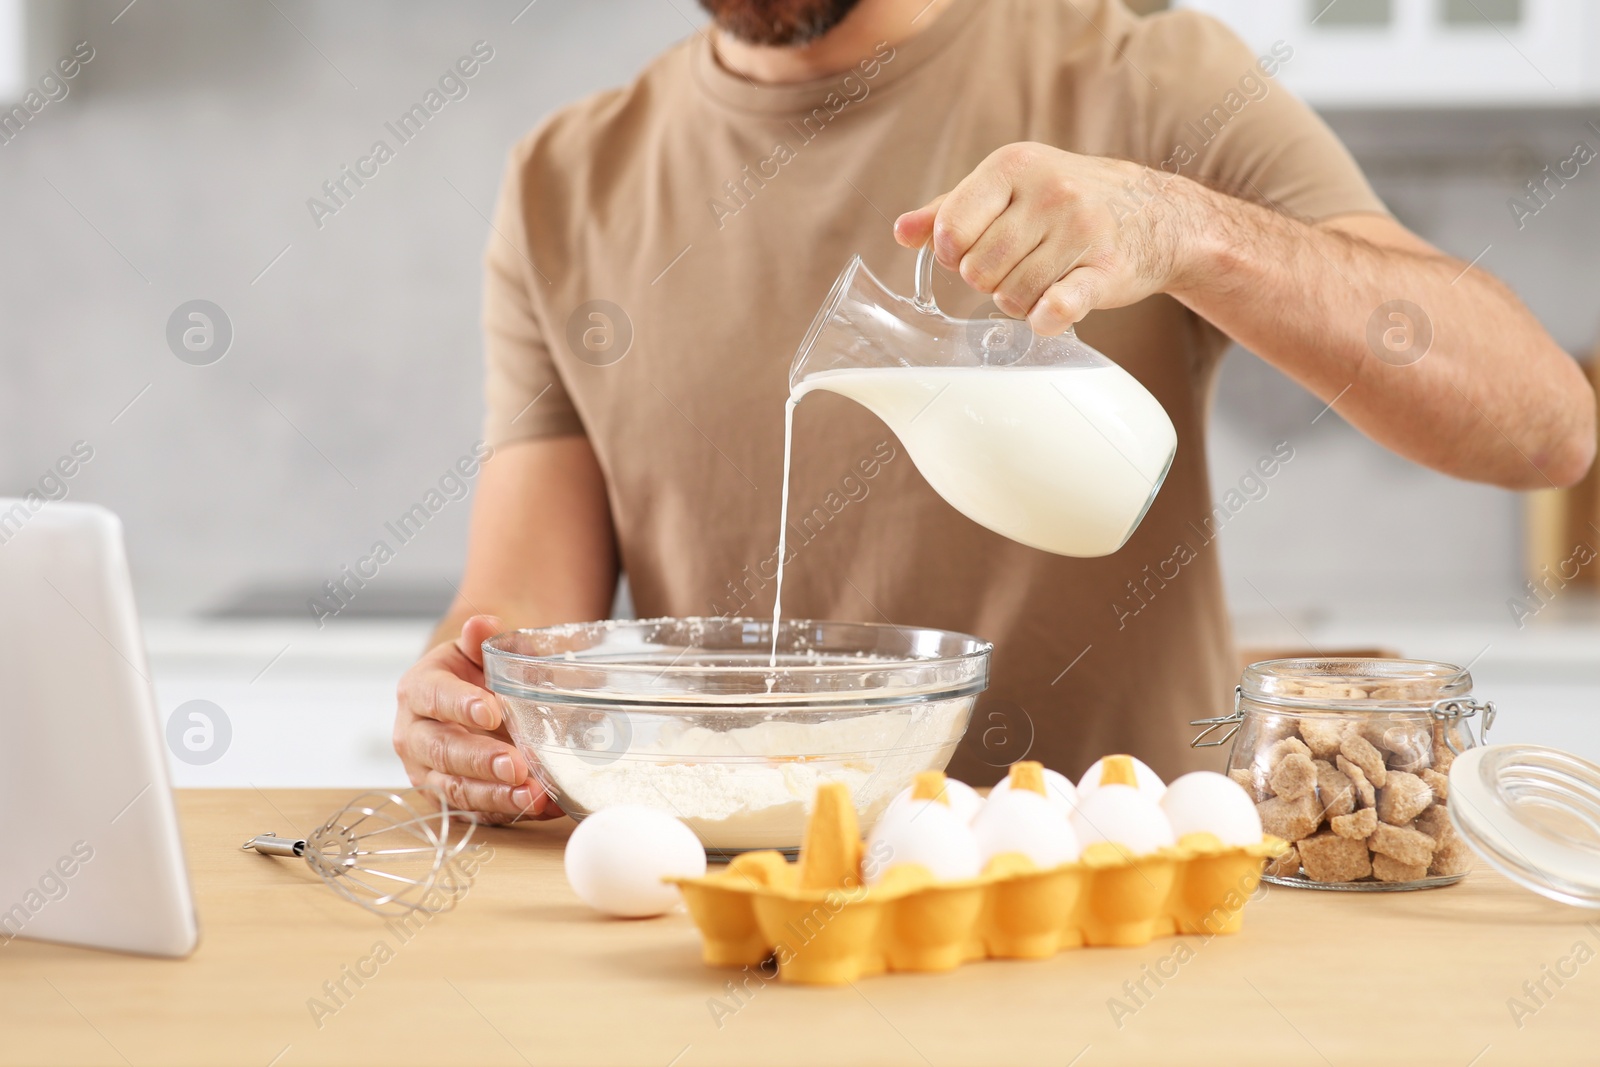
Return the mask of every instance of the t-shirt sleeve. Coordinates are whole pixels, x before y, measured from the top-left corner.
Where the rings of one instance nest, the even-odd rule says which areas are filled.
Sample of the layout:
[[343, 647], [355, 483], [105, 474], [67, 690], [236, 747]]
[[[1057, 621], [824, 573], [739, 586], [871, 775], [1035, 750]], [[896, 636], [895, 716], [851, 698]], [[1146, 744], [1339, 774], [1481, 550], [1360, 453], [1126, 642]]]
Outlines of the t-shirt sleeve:
[[1234, 196], [1262, 203], [1311, 222], [1351, 213], [1388, 213], [1349, 152], [1319, 116], [1281, 84], [1278, 75], [1295, 60], [1291, 43], [1280, 41], [1258, 57], [1230, 30], [1210, 16], [1180, 10], [1146, 19], [1127, 43], [1127, 60], [1147, 76], [1133, 79], [1145, 100], [1143, 130], [1144, 162], [1199, 181]]
[[534, 287], [544, 284], [528, 252], [525, 205], [531, 201], [524, 148], [513, 152], [504, 176], [485, 255], [483, 313], [486, 365], [485, 391], [486, 399], [485, 440], [492, 448], [527, 439], [584, 434], [584, 427], [553, 360], [550, 345], [562, 340], [548, 338], [535, 308]]

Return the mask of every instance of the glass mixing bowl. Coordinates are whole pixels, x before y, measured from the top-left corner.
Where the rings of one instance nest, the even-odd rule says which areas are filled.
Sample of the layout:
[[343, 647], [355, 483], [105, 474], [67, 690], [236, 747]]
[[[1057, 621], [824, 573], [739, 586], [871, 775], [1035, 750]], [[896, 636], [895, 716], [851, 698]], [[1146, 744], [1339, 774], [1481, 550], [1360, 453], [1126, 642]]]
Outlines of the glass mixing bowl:
[[865, 826], [922, 770], [944, 769], [967, 727], [973, 703], [987, 684], [991, 645], [972, 636], [941, 630], [862, 623], [785, 620], [778, 629], [776, 666], [771, 666], [772, 623], [748, 618], [667, 619], [572, 624], [500, 634], [483, 643], [487, 684], [506, 708], [510, 733], [561, 807], [576, 820], [607, 806], [634, 802], [667, 811], [684, 820], [714, 853], [771, 848], [793, 851], [800, 845], [807, 807], [820, 781], [845, 781]]

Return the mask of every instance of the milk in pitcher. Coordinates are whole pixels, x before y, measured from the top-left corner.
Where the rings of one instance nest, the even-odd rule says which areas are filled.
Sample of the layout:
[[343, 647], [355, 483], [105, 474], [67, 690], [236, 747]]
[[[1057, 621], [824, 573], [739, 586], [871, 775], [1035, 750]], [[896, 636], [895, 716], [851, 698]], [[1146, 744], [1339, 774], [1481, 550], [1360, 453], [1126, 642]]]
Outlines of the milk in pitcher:
[[1118, 550], [1137, 526], [1164, 477], [1174, 451], [1176, 432], [1161, 405], [1123, 368], [1109, 363], [1091, 367], [870, 367], [821, 371], [801, 381], [792, 392], [794, 402], [817, 389], [842, 394], [870, 409], [892, 429], [931, 488], [966, 517], [1011, 540], [1052, 553], [1080, 557], [1102, 556]]

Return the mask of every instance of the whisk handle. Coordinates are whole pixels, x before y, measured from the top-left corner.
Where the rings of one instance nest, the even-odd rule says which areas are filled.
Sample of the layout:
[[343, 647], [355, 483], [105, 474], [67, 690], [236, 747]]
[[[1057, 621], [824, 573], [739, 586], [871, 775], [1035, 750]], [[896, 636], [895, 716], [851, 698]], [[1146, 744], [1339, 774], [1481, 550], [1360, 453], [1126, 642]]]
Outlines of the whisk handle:
[[303, 839], [288, 839], [280, 838], [270, 832], [248, 840], [240, 847], [244, 850], [254, 850], [261, 854], [272, 856], [293, 857], [303, 857], [307, 842]]

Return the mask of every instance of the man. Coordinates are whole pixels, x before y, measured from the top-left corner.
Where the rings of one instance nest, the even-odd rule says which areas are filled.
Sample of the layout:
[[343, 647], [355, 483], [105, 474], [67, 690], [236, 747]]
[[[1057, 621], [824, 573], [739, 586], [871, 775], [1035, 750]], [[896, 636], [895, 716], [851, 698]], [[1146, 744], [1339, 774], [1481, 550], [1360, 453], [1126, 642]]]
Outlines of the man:
[[770, 613], [788, 363], [809, 321], [852, 252], [909, 292], [914, 249], [933, 240], [946, 307], [992, 305], [1048, 334], [1069, 326], [1136, 376], [1163, 403], [1179, 434], [1175, 464], [1145, 521], [1119, 552], [1099, 560], [1058, 557], [1010, 542], [963, 518], [932, 492], [879, 420], [845, 399], [816, 393], [796, 413], [792, 513], [817, 520], [792, 529], [783, 605], [792, 617], [877, 620], [970, 631], [996, 643], [991, 686], [951, 772], [984, 785], [1024, 751], [1072, 775], [1104, 751], [1133, 751], [1168, 776], [1192, 765], [1186, 722], [1222, 708], [1236, 672], [1218, 568], [1204, 447], [1206, 404], [1229, 337], [1270, 361], [1388, 449], [1445, 473], [1518, 489], [1571, 484], [1584, 474], [1595, 450], [1594, 398], [1580, 372], [1511, 293], [1481, 270], [1443, 255], [1393, 221], [1327, 127], [1272, 79], [1294, 53], [1284, 42], [1257, 58], [1215, 22], [1188, 12], [1137, 18], [1116, 0], [708, 0], [715, 25], [658, 58], [630, 87], [594, 96], [551, 117], [513, 151], [487, 257], [488, 439], [497, 451], [480, 476], [462, 592], [423, 658], [401, 682], [394, 742], [414, 781], [499, 820], [554, 811], [506, 734], [498, 701], [483, 689], [478, 643], [501, 628], [605, 617], [621, 567], [641, 616]]

